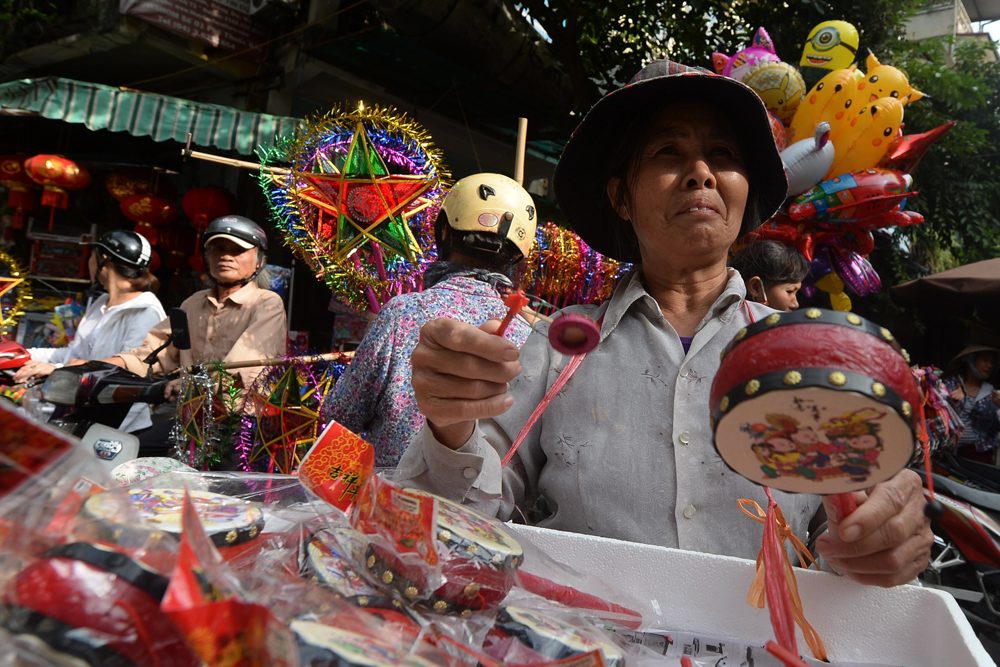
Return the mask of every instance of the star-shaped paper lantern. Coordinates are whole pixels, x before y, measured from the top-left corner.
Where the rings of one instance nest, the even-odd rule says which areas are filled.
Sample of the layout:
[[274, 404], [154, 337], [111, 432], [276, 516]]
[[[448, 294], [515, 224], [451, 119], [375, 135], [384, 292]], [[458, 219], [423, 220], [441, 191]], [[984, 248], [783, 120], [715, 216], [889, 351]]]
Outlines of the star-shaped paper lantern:
[[0, 336], [7, 336], [15, 330], [18, 321], [23, 314], [25, 305], [32, 299], [30, 285], [26, 278], [26, 274], [15, 259], [4, 251], [0, 251]]
[[245, 420], [238, 437], [241, 467], [248, 471], [290, 474], [296, 471], [304, 455], [312, 445], [322, 425], [321, 415], [322, 405], [333, 383], [337, 364], [309, 364], [297, 359], [290, 359], [286, 363], [264, 369], [248, 392], [245, 400], [255, 416], [255, 420]]
[[351, 110], [334, 109], [322, 117], [308, 119], [294, 136], [285, 138], [261, 157], [264, 164], [288, 163], [291, 168], [287, 174], [262, 169], [260, 182], [272, 210], [272, 219], [285, 236], [285, 240], [338, 297], [360, 311], [378, 312], [379, 306], [394, 295], [419, 289], [424, 267], [436, 258], [433, 227], [449, 177], [439, 154], [422, 128], [409, 118], [393, 110], [361, 105]]
[[336, 173], [315, 172], [298, 174], [308, 185], [300, 192], [302, 196], [320, 209], [320, 235], [325, 238], [333, 237], [334, 260], [341, 261], [366, 243], [376, 243], [411, 262], [415, 261], [423, 252], [405, 221], [406, 209], [436, 183], [434, 176], [420, 175], [393, 175], [371, 142], [363, 123], [357, 122], [343, 169]]

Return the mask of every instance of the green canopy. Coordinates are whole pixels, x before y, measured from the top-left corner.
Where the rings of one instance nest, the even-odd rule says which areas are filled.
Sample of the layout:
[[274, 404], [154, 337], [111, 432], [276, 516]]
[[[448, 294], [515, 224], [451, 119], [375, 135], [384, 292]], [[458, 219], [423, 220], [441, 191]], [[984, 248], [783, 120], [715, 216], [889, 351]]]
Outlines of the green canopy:
[[190, 132], [193, 145], [237, 151], [241, 155], [253, 155], [258, 146], [269, 147], [274, 144], [275, 137], [291, 133], [302, 120], [296, 118], [270, 115], [239, 110], [234, 108], [116, 87], [55, 77], [0, 82], [0, 108], [33, 112], [46, 118], [82, 124], [92, 130], [124, 131], [136, 136], [148, 136], [157, 141], [173, 140], [184, 144]]

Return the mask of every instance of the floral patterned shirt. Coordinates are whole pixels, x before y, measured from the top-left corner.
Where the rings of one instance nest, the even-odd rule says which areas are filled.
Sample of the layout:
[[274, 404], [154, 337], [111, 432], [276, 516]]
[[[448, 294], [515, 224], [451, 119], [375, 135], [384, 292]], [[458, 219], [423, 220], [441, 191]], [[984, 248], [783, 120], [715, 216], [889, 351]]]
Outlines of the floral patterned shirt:
[[[410, 356], [418, 341], [420, 327], [430, 320], [446, 317], [479, 326], [490, 318], [501, 319], [508, 309], [490, 283], [461, 275], [448, 278], [422, 292], [397, 296], [384, 305], [357, 349], [352, 363], [336, 383], [332, 394], [325, 402], [323, 418], [335, 420], [354, 432], [361, 434], [375, 446], [377, 466], [394, 467], [414, 434], [422, 427], [425, 421], [413, 397]], [[530, 326], [519, 316], [512, 321], [504, 335], [520, 347], [530, 332]]]

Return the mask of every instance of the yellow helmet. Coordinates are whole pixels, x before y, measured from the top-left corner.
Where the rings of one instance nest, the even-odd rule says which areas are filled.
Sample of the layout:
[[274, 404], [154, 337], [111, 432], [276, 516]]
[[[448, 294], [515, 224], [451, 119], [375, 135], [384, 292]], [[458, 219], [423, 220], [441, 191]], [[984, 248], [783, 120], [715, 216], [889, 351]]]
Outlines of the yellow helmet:
[[450, 228], [460, 231], [493, 233], [512, 242], [521, 252], [522, 257], [527, 257], [534, 241], [537, 222], [537, 213], [531, 197], [525, 189], [508, 176], [492, 173], [479, 173], [462, 178], [451, 189], [444, 199], [442, 209]]

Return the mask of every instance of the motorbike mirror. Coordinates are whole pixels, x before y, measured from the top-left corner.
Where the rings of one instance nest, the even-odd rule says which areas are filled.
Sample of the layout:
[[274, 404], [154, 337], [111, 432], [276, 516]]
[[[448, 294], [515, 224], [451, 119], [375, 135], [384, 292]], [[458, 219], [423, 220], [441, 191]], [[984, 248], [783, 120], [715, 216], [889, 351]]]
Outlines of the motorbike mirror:
[[171, 330], [171, 336], [174, 346], [179, 350], [185, 350], [190, 349], [191, 345], [186, 312], [179, 308], [174, 308], [169, 311], [169, 318]]

